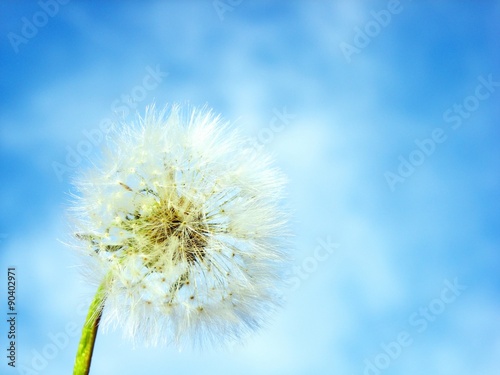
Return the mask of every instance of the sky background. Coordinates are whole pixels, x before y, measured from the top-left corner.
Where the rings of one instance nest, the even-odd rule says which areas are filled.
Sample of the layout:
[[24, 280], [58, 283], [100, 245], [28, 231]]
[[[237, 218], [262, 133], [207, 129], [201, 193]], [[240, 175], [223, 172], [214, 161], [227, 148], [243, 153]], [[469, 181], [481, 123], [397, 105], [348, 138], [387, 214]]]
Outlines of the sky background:
[[[98, 335], [91, 373], [96, 374], [309, 374], [417, 374], [500, 374], [500, 174], [499, 124], [500, 78], [500, 1], [210, 1], [112, 1], [98, 2], [41, 0], [0, 2], [0, 160], [2, 181], [0, 185], [0, 322], [0, 374], [70, 374], [81, 328], [93, 289], [84, 284], [78, 268], [80, 261], [63, 242], [68, 238], [65, 211], [69, 204], [70, 181], [76, 170], [89, 166], [84, 154], [97, 155], [101, 142], [89, 143], [86, 134], [97, 134], [102, 124], [141, 112], [150, 102], [211, 107], [276, 158], [276, 163], [289, 176], [288, 203], [293, 209], [293, 265], [289, 275], [295, 286], [286, 292], [288, 302], [270, 323], [241, 346], [219, 351], [177, 350], [173, 347], [145, 349], [122, 340], [120, 330]], [[7, 266], [15, 266], [17, 281], [17, 369], [7, 367]]]

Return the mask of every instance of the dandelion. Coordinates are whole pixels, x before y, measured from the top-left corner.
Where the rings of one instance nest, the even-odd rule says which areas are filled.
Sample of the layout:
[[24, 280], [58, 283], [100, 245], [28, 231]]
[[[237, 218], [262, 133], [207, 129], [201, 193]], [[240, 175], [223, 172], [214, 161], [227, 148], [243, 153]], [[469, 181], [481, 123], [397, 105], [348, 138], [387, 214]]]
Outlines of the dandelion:
[[89, 281], [99, 286], [84, 327], [75, 365], [75, 374], [88, 374], [97, 327], [121, 327], [125, 338], [148, 345], [173, 344], [180, 347], [187, 343], [196, 345], [229, 343], [239, 339], [263, 324], [279, 304], [285, 255], [286, 215], [280, 206], [283, 193], [284, 177], [272, 164], [271, 158], [246, 146], [244, 139], [210, 111], [205, 109], [183, 113], [177, 105], [159, 112], [152, 107], [132, 124], [124, 124], [111, 135], [102, 158], [75, 180], [76, 189], [74, 206], [75, 232], [83, 258], [87, 260]]

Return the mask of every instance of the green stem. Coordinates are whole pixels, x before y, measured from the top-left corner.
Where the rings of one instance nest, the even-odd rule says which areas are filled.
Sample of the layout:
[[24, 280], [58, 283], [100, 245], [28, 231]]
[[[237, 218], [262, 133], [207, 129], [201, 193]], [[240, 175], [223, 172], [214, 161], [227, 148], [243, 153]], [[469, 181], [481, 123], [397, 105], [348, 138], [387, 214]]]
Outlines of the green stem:
[[77, 352], [74, 368], [73, 375], [87, 375], [89, 374], [93, 351], [98, 328], [106, 295], [107, 277], [106, 277], [99, 287], [89, 309], [83, 329]]

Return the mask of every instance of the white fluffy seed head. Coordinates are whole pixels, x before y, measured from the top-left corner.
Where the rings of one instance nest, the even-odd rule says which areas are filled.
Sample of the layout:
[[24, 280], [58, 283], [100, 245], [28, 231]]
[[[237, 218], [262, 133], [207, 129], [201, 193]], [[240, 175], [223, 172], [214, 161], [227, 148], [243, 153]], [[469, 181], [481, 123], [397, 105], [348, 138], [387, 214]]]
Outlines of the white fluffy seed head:
[[75, 180], [76, 189], [74, 211], [76, 222], [75, 235], [91, 268], [87, 273], [93, 283], [100, 283], [104, 277], [108, 278], [107, 297], [101, 325], [121, 326], [126, 337], [151, 345], [173, 343], [180, 346], [186, 343], [201, 344], [227, 344], [260, 326], [279, 304], [285, 262], [286, 214], [280, 206], [285, 178], [272, 164], [271, 158], [248, 147], [246, 142], [210, 111], [205, 109], [182, 113], [177, 105], [158, 113], [151, 107], [134, 124], [123, 124], [111, 133], [102, 159]]

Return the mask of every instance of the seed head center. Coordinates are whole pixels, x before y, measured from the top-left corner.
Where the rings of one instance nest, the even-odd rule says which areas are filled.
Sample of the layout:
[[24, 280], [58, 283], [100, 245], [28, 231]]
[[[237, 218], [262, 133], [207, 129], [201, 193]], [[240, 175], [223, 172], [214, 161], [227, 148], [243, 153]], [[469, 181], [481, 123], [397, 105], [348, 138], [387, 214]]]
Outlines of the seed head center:
[[167, 246], [175, 244], [176, 248], [173, 254], [173, 261], [178, 262], [185, 260], [190, 263], [200, 262], [204, 259], [207, 242], [207, 229], [203, 222], [203, 216], [201, 212], [195, 208], [193, 204], [186, 202], [181, 198], [177, 205], [170, 202], [160, 202], [145, 220], [147, 222], [145, 235], [153, 244]]

